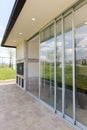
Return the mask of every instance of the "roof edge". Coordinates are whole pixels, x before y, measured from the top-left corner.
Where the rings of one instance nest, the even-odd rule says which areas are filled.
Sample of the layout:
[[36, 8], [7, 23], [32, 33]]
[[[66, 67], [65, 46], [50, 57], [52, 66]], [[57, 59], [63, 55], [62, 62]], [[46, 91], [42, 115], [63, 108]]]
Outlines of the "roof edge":
[[6, 48], [7, 44], [6, 46], [5, 43], [14, 25], [23, 7], [26, 1], [27, 0], [16, 0], [13, 7], [10, 17], [8, 21], [6, 29], [1, 43], [1, 46], [5, 46]]

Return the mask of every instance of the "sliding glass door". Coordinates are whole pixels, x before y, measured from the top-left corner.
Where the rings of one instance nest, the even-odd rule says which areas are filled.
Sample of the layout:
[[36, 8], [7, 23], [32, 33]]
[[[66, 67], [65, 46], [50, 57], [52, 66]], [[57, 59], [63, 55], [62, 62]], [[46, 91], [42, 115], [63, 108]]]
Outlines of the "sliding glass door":
[[57, 110], [61, 111], [62, 113], [62, 24], [61, 20], [62, 19], [58, 20], [56, 24], [57, 38], [56, 53], [56, 106]]
[[53, 108], [54, 106], [54, 39], [53, 35], [54, 31], [54, 27], [53, 24], [50, 26], [41, 33], [43, 34], [44, 32], [43, 40], [44, 41], [40, 43], [40, 69], [41, 67], [40, 72], [40, 78], [41, 82], [40, 91], [40, 98], [48, 104], [52, 106]]
[[65, 70], [64, 72], [65, 86], [65, 114], [70, 116], [71, 118], [73, 115], [73, 72], [72, 74], [73, 70], [73, 57], [72, 42], [72, 14], [70, 14], [65, 17], [64, 18], [64, 39], [65, 43], [64, 45], [65, 49], [65, 53], [64, 57], [65, 67], [64, 66]]
[[84, 12], [87, 11], [87, 4], [75, 11], [75, 20], [76, 36], [76, 117], [77, 121], [78, 121], [83, 124], [87, 127], [87, 14]]

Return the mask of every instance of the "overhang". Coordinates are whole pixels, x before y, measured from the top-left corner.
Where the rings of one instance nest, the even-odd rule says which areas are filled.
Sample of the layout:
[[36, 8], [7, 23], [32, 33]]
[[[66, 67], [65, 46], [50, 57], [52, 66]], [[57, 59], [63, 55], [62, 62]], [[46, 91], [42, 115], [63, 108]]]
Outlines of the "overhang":
[[38, 32], [39, 32], [40, 29], [52, 20], [59, 15], [65, 10], [79, 0], [54, 0], [56, 1], [50, 0], [16, 0], [10, 17], [7, 26], [6, 31], [5, 31], [3, 39], [1, 45], [4, 46], [16, 47], [18, 43], [21, 43], [21, 41], [26, 40], [27, 40]]

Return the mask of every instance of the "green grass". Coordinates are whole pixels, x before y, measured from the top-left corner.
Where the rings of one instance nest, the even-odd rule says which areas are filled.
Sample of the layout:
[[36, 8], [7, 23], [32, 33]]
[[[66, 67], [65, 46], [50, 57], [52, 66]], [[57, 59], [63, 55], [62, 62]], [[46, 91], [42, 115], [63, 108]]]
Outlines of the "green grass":
[[0, 80], [6, 80], [11, 79], [15, 79], [15, 70], [11, 68], [0, 68]]

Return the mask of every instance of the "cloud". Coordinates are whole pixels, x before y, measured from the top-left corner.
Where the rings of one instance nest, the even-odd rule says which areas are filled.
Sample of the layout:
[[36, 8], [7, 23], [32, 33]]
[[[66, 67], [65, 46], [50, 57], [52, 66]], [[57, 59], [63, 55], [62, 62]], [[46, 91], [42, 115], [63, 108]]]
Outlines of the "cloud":
[[57, 41], [57, 46], [60, 47], [62, 46], [62, 42]]
[[84, 39], [79, 42], [78, 47], [87, 47], [87, 37], [84, 38]]

